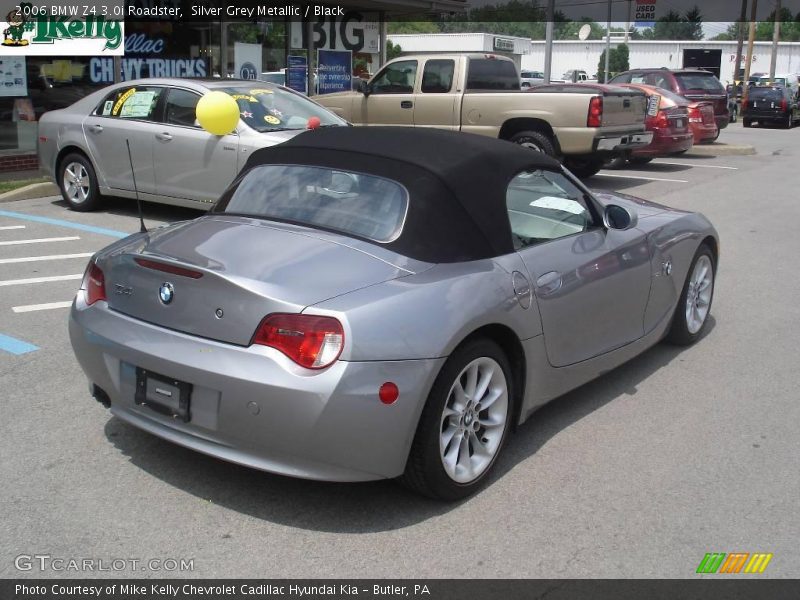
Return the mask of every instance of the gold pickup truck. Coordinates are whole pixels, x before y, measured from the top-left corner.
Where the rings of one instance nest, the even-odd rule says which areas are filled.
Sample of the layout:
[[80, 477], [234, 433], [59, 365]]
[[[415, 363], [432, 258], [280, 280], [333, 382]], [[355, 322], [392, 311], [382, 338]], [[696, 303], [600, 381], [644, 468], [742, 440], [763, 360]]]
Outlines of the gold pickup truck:
[[534, 87], [529, 91], [520, 91], [519, 75], [513, 62], [505, 57], [488, 54], [430, 54], [405, 56], [389, 62], [368, 82], [360, 82], [357, 91], [326, 94], [315, 98], [319, 103], [356, 125], [389, 125], [442, 128], [505, 139], [559, 158], [578, 177], [587, 177], [596, 173], [607, 159], [650, 143], [653, 134], [645, 131], [646, 97], [636, 90], [592, 84], [569, 84], [560, 89], [541, 92]]

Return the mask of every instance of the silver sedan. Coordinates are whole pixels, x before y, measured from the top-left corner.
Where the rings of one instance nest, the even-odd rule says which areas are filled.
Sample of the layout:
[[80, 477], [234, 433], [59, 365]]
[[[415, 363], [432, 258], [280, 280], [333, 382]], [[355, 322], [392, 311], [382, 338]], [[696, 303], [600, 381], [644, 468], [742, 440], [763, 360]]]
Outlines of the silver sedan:
[[208, 215], [123, 239], [93, 256], [70, 314], [70, 338], [93, 395], [121, 420], [170, 441], [225, 460], [291, 476], [340, 481], [398, 478], [414, 489], [439, 499], [463, 498], [486, 482], [510, 432], [546, 402], [634, 357], [664, 338], [684, 345], [700, 339], [709, 320], [719, 249], [717, 234], [707, 218], [626, 196], [593, 194], [551, 158], [506, 142], [452, 131], [379, 128], [331, 128], [304, 133], [283, 144], [257, 151]]
[[[313, 126], [347, 125], [345, 121], [304, 96], [284, 87], [265, 82], [224, 79], [163, 79], [136, 80], [110, 86], [89, 95], [67, 108], [44, 113], [39, 125], [39, 156], [41, 167], [58, 185], [66, 202], [75, 210], [86, 211], [98, 208], [104, 195], [135, 198], [137, 189], [141, 199], [175, 205], [208, 209], [234, 179], [254, 150], [280, 143]], [[235, 99], [241, 112], [238, 127], [228, 135], [213, 135], [202, 129], [196, 119], [195, 108], [202, 95], [213, 90], [223, 91]]]

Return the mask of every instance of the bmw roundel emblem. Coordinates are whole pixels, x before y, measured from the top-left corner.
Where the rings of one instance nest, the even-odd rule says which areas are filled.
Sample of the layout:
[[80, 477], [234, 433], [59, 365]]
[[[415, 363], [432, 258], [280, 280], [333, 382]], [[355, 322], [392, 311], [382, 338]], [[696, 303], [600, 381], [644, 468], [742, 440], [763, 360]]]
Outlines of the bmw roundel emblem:
[[163, 304], [170, 304], [173, 299], [174, 295], [174, 288], [172, 284], [168, 282], [164, 282], [161, 286], [159, 290], [159, 298]]

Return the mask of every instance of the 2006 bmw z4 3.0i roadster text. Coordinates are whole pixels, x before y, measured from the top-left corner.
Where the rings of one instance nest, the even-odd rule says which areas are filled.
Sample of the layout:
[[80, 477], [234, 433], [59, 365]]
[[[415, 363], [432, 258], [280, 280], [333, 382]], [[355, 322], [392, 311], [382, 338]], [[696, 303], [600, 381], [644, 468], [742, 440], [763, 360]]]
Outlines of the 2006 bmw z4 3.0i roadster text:
[[637, 355], [663, 338], [687, 345], [702, 335], [709, 316], [718, 259], [718, 236], [707, 218], [629, 197], [592, 193], [552, 159], [506, 142], [461, 133], [401, 128], [335, 128], [306, 132], [279, 146], [258, 150], [209, 214], [119, 241], [93, 256], [70, 316], [70, 339], [94, 395], [119, 418], [164, 439], [233, 462], [291, 476], [337, 481], [397, 478], [423, 494], [447, 500], [466, 496], [485, 482], [511, 430], [546, 402]]

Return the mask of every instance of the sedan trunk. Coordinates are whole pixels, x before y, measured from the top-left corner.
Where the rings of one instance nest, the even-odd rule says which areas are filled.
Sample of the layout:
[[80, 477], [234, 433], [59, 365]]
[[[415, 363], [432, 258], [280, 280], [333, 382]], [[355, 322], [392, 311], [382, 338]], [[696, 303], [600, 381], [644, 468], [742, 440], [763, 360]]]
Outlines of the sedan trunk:
[[339, 295], [404, 275], [406, 271], [347, 245], [318, 237], [310, 230], [238, 217], [207, 216], [203, 218], [152, 232], [148, 236], [118, 250], [99, 264], [104, 273], [109, 307], [124, 314], [164, 327], [198, 336], [239, 345], [248, 345], [261, 320], [268, 314], [281, 312], [298, 313], [308, 306]]

